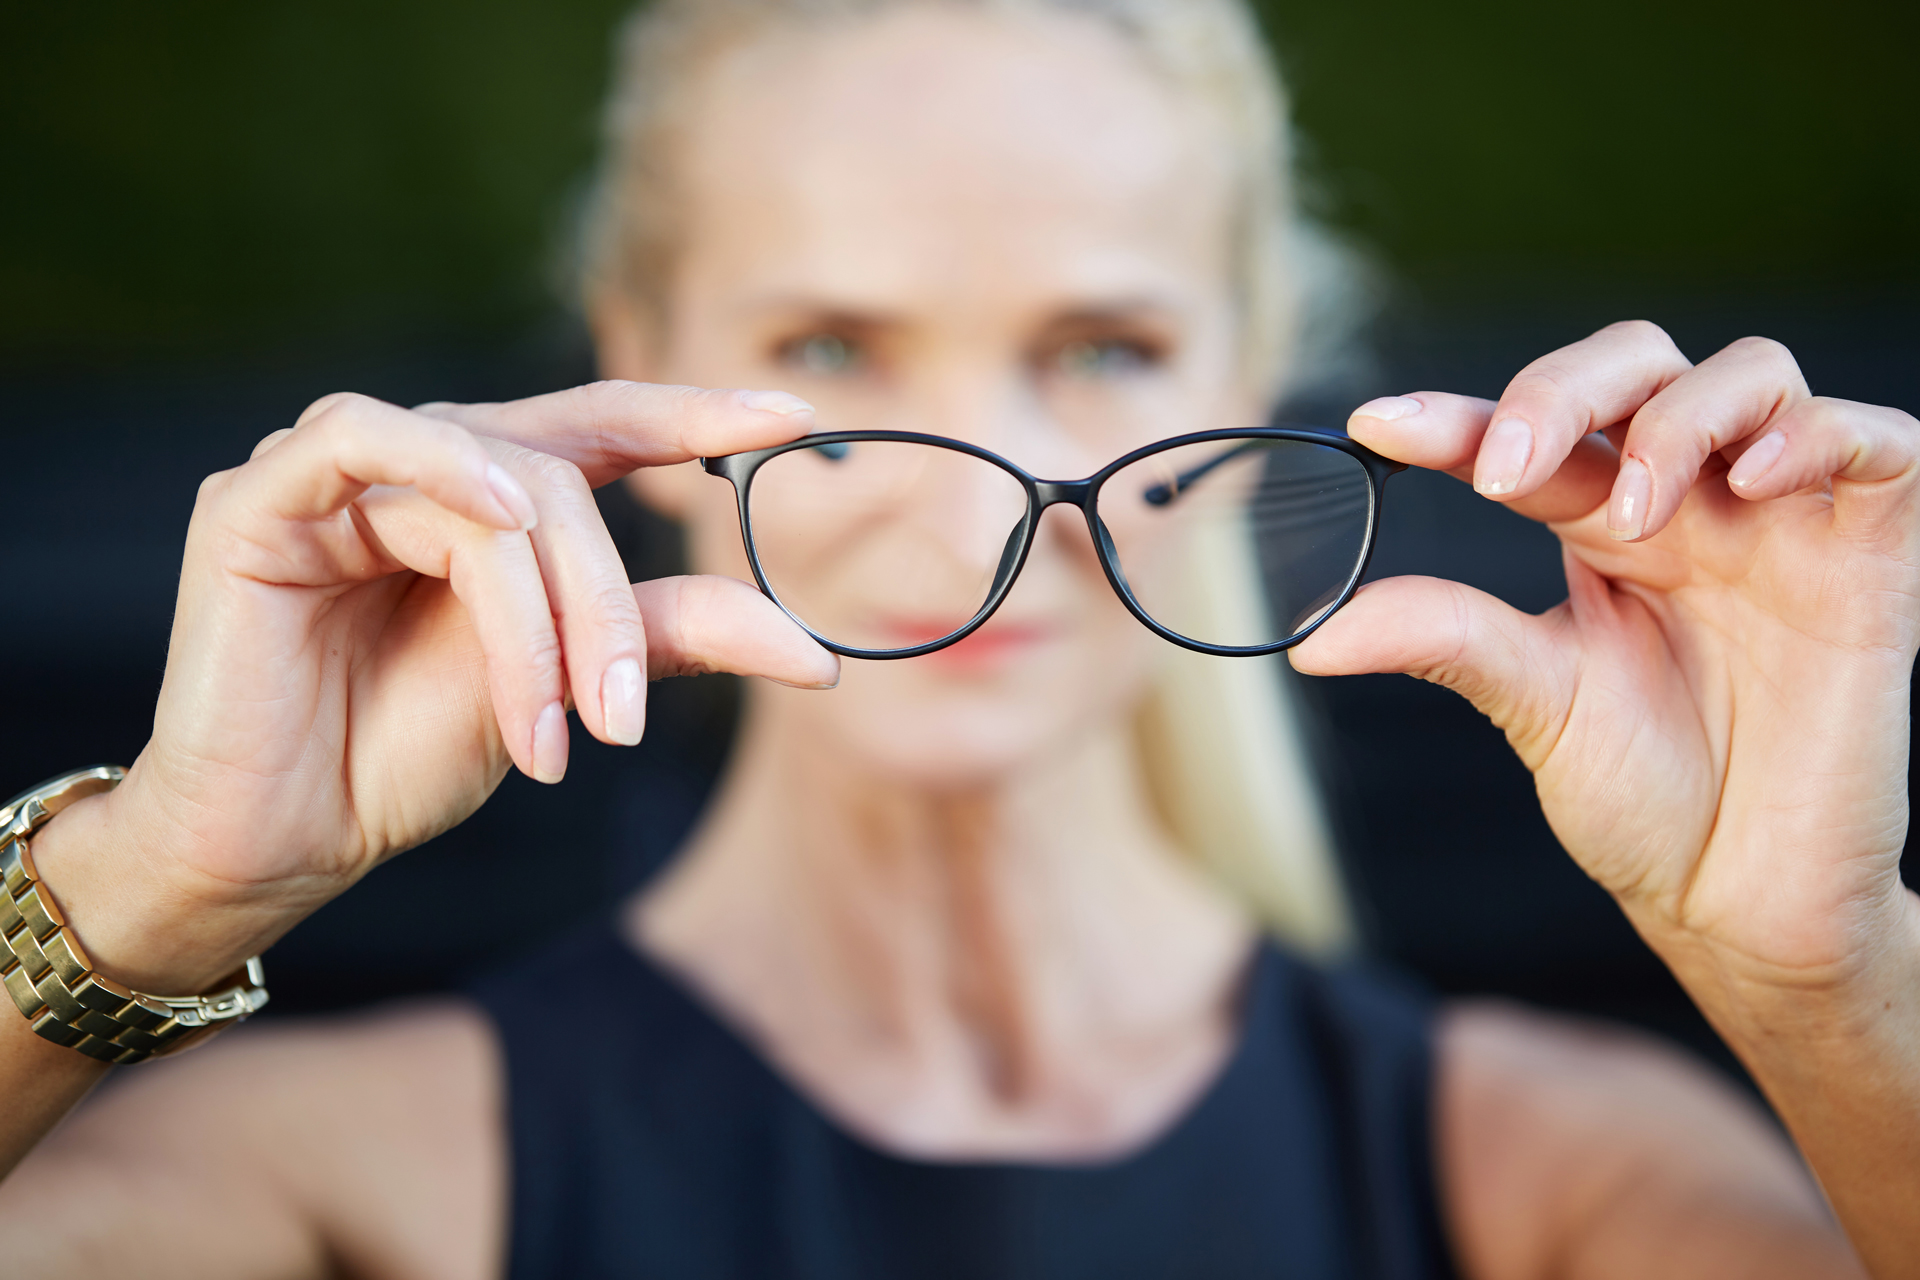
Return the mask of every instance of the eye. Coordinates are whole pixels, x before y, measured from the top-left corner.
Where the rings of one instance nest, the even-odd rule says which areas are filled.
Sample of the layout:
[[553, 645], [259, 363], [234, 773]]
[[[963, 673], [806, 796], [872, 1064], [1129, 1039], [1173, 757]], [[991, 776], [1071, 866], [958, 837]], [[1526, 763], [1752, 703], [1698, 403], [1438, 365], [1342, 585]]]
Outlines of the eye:
[[1124, 376], [1144, 371], [1161, 363], [1161, 353], [1142, 342], [1120, 339], [1082, 340], [1069, 343], [1061, 348], [1055, 357], [1056, 370], [1068, 377], [1080, 379], [1100, 379]]
[[816, 376], [835, 376], [857, 372], [865, 364], [865, 353], [860, 343], [835, 334], [821, 332], [790, 340], [781, 344], [777, 352], [779, 361], [788, 366]]

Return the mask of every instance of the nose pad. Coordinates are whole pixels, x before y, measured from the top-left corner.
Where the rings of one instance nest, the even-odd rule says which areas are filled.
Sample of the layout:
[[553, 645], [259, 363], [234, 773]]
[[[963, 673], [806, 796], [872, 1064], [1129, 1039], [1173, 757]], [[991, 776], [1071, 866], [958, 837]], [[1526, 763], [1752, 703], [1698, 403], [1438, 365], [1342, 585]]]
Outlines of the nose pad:
[[1132, 589], [1126, 578], [1124, 567], [1105, 521], [1096, 514], [1093, 519], [1093, 525], [1100, 552], [1106, 565], [1110, 567], [1114, 577], [1124, 591], [1131, 595]]
[[989, 592], [989, 599], [998, 597], [1016, 571], [1020, 551], [1031, 520], [1031, 516], [1023, 516], [1010, 533], [1004, 545]]

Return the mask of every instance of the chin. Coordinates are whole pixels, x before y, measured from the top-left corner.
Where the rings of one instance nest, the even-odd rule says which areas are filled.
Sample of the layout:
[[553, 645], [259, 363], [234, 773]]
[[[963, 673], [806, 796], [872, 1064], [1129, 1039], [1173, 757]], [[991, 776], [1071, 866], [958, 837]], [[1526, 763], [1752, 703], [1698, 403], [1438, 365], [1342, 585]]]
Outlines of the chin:
[[1145, 694], [1146, 666], [1131, 644], [1112, 654], [1078, 643], [1038, 645], [1033, 652], [986, 664], [964, 654], [942, 663], [940, 655], [886, 662], [847, 662], [840, 686], [808, 709], [823, 720], [818, 726], [857, 761], [862, 771], [917, 787], [962, 789], [990, 785], [1070, 751], [1073, 740], [1122, 716]]
[[842, 707], [835, 707], [836, 735], [867, 773], [930, 789], [969, 789], [993, 783], [1032, 766], [1073, 735], [1075, 719], [1061, 709], [995, 697], [964, 697], [892, 700], [850, 691]]

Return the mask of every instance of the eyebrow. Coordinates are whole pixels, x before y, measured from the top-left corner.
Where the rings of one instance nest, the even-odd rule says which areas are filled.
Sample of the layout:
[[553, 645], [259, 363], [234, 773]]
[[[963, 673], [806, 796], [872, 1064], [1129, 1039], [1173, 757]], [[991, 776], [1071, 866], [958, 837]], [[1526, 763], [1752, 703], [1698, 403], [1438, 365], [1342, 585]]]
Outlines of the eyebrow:
[[1136, 321], [1143, 318], [1169, 318], [1182, 316], [1187, 309], [1175, 300], [1145, 296], [1137, 296], [1112, 302], [1079, 305], [1049, 318], [1048, 324], [1064, 326], [1106, 323], [1117, 321]]
[[[747, 299], [734, 309], [742, 317], [753, 319], [782, 316], [802, 317], [827, 325], [868, 331], [909, 327], [916, 321], [911, 315], [882, 307], [835, 301], [803, 294], [775, 294]], [[1049, 327], [1068, 327], [1154, 318], [1164, 319], [1182, 316], [1188, 308], [1172, 298], [1149, 295], [1131, 295], [1105, 301], [1080, 301], [1045, 316], [1043, 323]]]

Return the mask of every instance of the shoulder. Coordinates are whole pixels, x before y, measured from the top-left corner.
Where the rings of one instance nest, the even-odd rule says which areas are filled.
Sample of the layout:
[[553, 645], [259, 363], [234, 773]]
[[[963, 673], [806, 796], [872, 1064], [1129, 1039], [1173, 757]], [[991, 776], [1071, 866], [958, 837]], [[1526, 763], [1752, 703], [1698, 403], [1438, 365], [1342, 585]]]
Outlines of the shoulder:
[[486, 1089], [496, 1055], [490, 1026], [478, 1007], [462, 999], [437, 998], [402, 1001], [351, 1014], [260, 1022], [236, 1030], [203, 1049], [130, 1072], [113, 1083], [94, 1107], [109, 1108], [146, 1093], [185, 1094], [214, 1093], [260, 1100], [310, 1094], [313, 1101], [350, 1092], [362, 1103], [415, 1094], [422, 1085], [469, 1095]]
[[[245, 1117], [244, 1129], [256, 1140], [271, 1134], [302, 1135], [325, 1149], [302, 1151], [303, 1157], [320, 1157], [358, 1141], [381, 1141], [396, 1149], [408, 1135], [445, 1139], [468, 1134], [488, 1118], [500, 1093], [498, 1055], [489, 1024], [479, 1010], [465, 1001], [440, 999], [404, 1002], [353, 1015], [270, 1022], [236, 1030], [203, 1050], [128, 1072], [74, 1118], [73, 1128], [111, 1128], [134, 1115], [196, 1117], [187, 1122], [205, 1131], [207, 1114]], [[140, 1127], [153, 1132], [157, 1123], [149, 1117]]]
[[352, 1262], [352, 1269], [435, 1277], [478, 1276], [497, 1271], [504, 1229], [505, 1143], [500, 1119], [501, 1071], [490, 1023], [473, 1004], [449, 999], [401, 1003], [364, 1014], [261, 1024], [237, 1029], [200, 1051], [126, 1071], [72, 1117], [35, 1156], [53, 1185], [85, 1185], [97, 1211], [104, 1196], [128, 1224], [153, 1216], [216, 1236], [246, 1222], [278, 1259], [307, 1254]]
[[1681, 1050], [1637, 1032], [1490, 1000], [1446, 1005], [1436, 1026], [1436, 1131], [1442, 1198], [1454, 1236], [1471, 1273], [1496, 1280], [1549, 1274], [1556, 1267], [1597, 1275], [1846, 1275], [1844, 1252], [1815, 1188], [1784, 1138], [1758, 1103]]
[[[1657, 1129], [1668, 1122], [1705, 1114], [1717, 1119], [1746, 1121], [1762, 1114], [1704, 1065], [1654, 1037], [1602, 1022], [1557, 1015], [1498, 1000], [1457, 1001], [1444, 1007], [1436, 1031], [1440, 1086], [1447, 1105], [1456, 1113], [1483, 1115], [1490, 1121], [1550, 1121], [1558, 1127], [1630, 1124], [1636, 1128]], [[1619, 1103], [1631, 1101], [1630, 1115], [1619, 1114]]]

